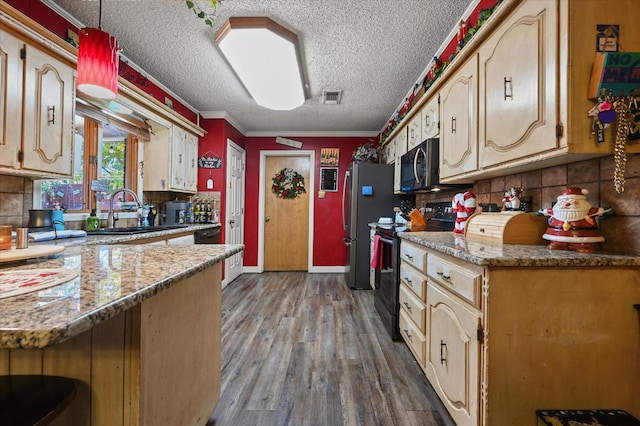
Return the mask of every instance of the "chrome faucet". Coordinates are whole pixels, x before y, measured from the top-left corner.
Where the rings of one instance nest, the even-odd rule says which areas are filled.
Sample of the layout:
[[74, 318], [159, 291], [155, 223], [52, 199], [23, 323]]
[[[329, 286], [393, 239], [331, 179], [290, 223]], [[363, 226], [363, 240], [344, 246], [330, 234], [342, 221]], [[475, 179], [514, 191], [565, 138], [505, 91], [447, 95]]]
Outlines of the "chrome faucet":
[[113, 209], [113, 202], [115, 195], [121, 192], [131, 194], [137, 204], [138, 208], [143, 207], [139, 200], [138, 195], [133, 191], [129, 189], [125, 188], [120, 188], [122, 189], [117, 189], [110, 194], [109, 195], [109, 210], [107, 218], [107, 228], [115, 228], [115, 223], [118, 218], [116, 213]]

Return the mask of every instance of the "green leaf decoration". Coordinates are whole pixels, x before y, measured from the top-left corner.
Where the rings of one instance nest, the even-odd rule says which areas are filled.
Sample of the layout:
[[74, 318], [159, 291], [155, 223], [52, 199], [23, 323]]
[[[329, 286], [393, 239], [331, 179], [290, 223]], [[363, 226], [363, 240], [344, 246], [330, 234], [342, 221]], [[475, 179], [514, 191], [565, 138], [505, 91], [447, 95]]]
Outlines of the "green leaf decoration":
[[208, 4], [210, 10], [204, 10], [199, 7], [198, 4], [190, 0], [185, 1], [188, 9], [193, 11], [195, 15], [205, 23], [208, 27], [213, 27], [213, 21], [218, 7], [222, 2], [222, 0], [209, 0]]

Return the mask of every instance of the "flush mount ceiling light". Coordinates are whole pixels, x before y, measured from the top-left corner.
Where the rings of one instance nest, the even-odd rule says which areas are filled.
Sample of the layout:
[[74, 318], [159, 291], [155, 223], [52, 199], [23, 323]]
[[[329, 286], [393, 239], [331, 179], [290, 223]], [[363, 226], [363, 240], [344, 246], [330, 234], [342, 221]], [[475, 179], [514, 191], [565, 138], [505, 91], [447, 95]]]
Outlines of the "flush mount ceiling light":
[[273, 110], [291, 110], [303, 104], [306, 98], [304, 81], [297, 36], [292, 32], [266, 17], [238, 17], [229, 19], [218, 32], [215, 39], [227, 60], [254, 100], [260, 105]]
[[102, 31], [101, 21], [102, 9], [102, 0], [99, 2], [99, 28], [82, 28], [79, 33], [79, 40], [77, 70], [77, 89], [83, 93], [98, 99], [112, 99], [116, 97], [118, 88], [118, 76], [119, 54], [118, 43], [114, 36]]

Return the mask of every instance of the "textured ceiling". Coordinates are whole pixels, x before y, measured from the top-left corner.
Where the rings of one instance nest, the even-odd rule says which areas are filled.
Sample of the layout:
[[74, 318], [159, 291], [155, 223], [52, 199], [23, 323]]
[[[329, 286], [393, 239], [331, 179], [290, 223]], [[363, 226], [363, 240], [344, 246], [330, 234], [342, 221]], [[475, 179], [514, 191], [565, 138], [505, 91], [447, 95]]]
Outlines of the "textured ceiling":
[[[207, 26], [180, 0], [104, 0], [102, 7], [102, 28], [118, 39], [124, 56], [204, 117], [227, 117], [247, 135], [375, 134], [380, 131], [421, 75], [431, 59], [449, 37], [472, 0], [224, 0], [217, 9], [212, 28]], [[267, 16], [296, 33], [299, 39], [309, 85], [309, 98], [302, 106], [290, 111], [271, 111], [256, 104], [233, 74], [214, 42], [217, 29], [231, 16]], [[99, 1], [47, 0], [64, 10], [82, 26], [98, 27]], [[323, 105], [322, 90], [343, 90], [340, 105]], [[208, 1], [195, 1], [201, 8], [208, 8]]]

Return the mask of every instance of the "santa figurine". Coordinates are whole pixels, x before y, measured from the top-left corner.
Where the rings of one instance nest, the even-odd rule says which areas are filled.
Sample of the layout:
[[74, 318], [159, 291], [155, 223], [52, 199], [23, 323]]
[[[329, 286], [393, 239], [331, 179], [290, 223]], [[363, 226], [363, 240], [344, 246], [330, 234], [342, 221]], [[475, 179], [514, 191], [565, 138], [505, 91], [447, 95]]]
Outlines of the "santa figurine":
[[454, 229], [454, 234], [464, 234], [468, 217], [475, 213], [477, 205], [476, 201], [477, 197], [474, 193], [468, 191], [463, 193], [459, 193], [454, 196], [452, 200], [452, 206], [453, 210], [456, 214]]
[[548, 226], [543, 238], [549, 241], [548, 249], [572, 250], [587, 253], [595, 252], [597, 243], [604, 241], [604, 237], [600, 235], [595, 217], [600, 216], [610, 211], [610, 209], [592, 207], [585, 197], [589, 190], [573, 187], [567, 187], [557, 198], [556, 204], [550, 209], [542, 209], [537, 212], [549, 217]]

